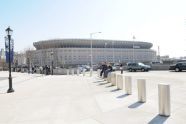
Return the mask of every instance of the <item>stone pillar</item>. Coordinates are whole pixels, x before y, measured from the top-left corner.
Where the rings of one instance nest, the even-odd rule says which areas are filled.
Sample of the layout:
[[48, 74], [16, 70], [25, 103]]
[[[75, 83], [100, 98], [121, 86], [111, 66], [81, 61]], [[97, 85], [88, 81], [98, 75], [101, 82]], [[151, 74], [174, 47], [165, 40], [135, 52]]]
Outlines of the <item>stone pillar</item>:
[[85, 76], [85, 69], [83, 69], [83, 76]]
[[71, 74], [74, 75], [74, 69], [71, 69]]
[[125, 76], [125, 88], [126, 94], [131, 95], [132, 93], [132, 81], [131, 76]]
[[112, 85], [116, 85], [116, 80], [117, 76], [116, 78], [116, 73], [112, 72], [111, 75], [111, 83]]
[[77, 76], [79, 76], [79, 69], [77, 69]]
[[66, 74], [69, 75], [69, 69], [66, 69]]
[[107, 80], [107, 82], [111, 83], [111, 73], [108, 73]]
[[92, 76], [93, 70], [94, 69], [90, 69], [90, 78]]
[[170, 116], [170, 110], [171, 109], [170, 105], [171, 107], [170, 102], [170, 85], [168, 84], [158, 84], [158, 88], [159, 102], [159, 115], [166, 116]]
[[138, 94], [138, 101], [141, 102], [146, 102], [146, 80], [144, 79], [139, 79], [137, 80]]
[[100, 77], [100, 73], [101, 71], [99, 68], [97, 71], [97, 76]]
[[121, 74], [117, 74], [117, 88], [119, 89], [123, 89], [123, 75]]

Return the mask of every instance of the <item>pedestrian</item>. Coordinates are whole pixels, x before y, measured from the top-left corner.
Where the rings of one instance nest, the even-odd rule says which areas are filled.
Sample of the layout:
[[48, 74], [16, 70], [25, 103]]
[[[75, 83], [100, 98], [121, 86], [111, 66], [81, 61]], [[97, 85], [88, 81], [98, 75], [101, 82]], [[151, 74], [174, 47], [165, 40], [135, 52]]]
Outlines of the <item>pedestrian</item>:
[[112, 66], [110, 65], [112, 64], [108, 64], [107, 66], [107, 70], [105, 71], [104, 78], [107, 78], [108, 74], [109, 72], [110, 74], [113, 70]]
[[34, 72], [34, 66], [32, 66], [32, 75]]
[[103, 61], [102, 64], [100, 68], [101, 69], [100, 76], [101, 78], [103, 73], [104, 69], [103, 71], [104, 65]]
[[106, 62], [105, 63], [103, 67], [103, 75], [104, 73], [103, 77], [106, 78], [107, 72], [106, 72], [108, 68], [108, 66]]
[[46, 64], [44, 69], [45, 71], [46, 76], [48, 73], [48, 68]]
[[124, 65], [120, 64], [120, 69], [122, 75], [123, 73], [123, 66]]

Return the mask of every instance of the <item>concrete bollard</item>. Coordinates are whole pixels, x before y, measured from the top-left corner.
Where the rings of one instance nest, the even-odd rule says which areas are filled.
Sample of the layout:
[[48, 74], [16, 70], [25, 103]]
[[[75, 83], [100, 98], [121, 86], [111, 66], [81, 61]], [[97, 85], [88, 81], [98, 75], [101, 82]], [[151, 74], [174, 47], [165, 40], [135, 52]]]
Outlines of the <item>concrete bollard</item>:
[[74, 69], [71, 69], [71, 75], [74, 75]]
[[144, 79], [137, 79], [138, 95], [138, 101], [141, 102], [146, 102], [146, 80]]
[[85, 76], [85, 69], [83, 69], [83, 76]]
[[101, 71], [99, 68], [97, 71], [97, 76], [100, 77], [100, 73]]
[[92, 76], [93, 70], [94, 69], [90, 69], [90, 78]]
[[111, 83], [111, 73], [108, 73], [107, 78], [107, 82]]
[[170, 102], [170, 85], [168, 84], [158, 84], [158, 88], [159, 102], [159, 115], [164, 116], [170, 116], [170, 110], [171, 109], [170, 105], [171, 107]]
[[69, 69], [66, 69], [66, 74], [69, 75]]
[[126, 94], [131, 95], [132, 93], [132, 80], [130, 76], [125, 76], [125, 88]]
[[119, 89], [123, 89], [123, 75], [119, 74], [117, 76], [117, 88]]
[[79, 69], [77, 69], [77, 76], [79, 76]]
[[116, 73], [113, 73], [112, 71], [111, 76], [111, 83], [112, 85], [116, 85], [116, 80], [117, 76], [116, 78]]

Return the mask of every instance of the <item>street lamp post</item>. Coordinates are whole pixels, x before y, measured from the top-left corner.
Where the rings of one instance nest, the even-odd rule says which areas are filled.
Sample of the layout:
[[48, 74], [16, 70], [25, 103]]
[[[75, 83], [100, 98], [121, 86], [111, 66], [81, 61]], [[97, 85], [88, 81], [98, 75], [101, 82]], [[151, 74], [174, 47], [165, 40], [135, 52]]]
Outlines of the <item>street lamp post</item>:
[[54, 54], [52, 50], [51, 52], [51, 75], [53, 75], [53, 54]]
[[[10, 49], [8, 51], [9, 51], [8, 55], [9, 54], [9, 58], [8, 59], [9, 60], [9, 89], [7, 90], [7, 93], [11, 93], [11, 92], [14, 92], [14, 90], [12, 86], [12, 76], [11, 76], [11, 53], [10, 52], [11, 52], [11, 48], [10, 47], [11, 47], [10, 42], [11, 41], [11, 35], [12, 35], [13, 31], [12, 29], [10, 29], [10, 27], [9, 27], [5, 30], [7, 34], [7, 37], [8, 37], [8, 48]], [[13, 45], [13, 44], [12, 44]], [[13, 47], [13, 46], [12, 46]], [[13, 59], [13, 58], [12, 59]]]
[[93, 65], [93, 60], [92, 47], [92, 35], [99, 33], [102, 33], [100, 32], [92, 32], [94, 33], [90, 33], [91, 45], [91, 59], [90, 66], [91, 64], [91, 69], [93, 69], [92, 63]]

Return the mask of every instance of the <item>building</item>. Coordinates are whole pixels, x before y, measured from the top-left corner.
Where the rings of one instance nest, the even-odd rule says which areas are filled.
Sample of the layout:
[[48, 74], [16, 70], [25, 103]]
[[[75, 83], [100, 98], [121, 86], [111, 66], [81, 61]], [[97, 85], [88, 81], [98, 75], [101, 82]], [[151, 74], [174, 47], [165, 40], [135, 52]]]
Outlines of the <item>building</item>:
[[124, 62], [130, 62], [134, 61], [136, 62], [140, 61], [141, 62], [150, 62], [156, 60], [156, 53], [154, 50], [150, 50], [153, 45], [152, 43], [136, 41], [129, 41], [113, 40], [91, 39], [54, 39], [52, 40], [46, 40], [35, 42], [33, 44], [36, 49], [33, 53], [33, 58], [31, 63], [32, 63], [36, 65], [51, 65], [52, 60], [54, 62], [54, 66], [73, 65], [75, 65], [90, 64], [91, 60], [91, 41], [92, 43], [92, 54], [93, 64], [97, 64], [104, 61], [111, 62], [123, 63]]
[[14, 53], [14, 64], [17, 66], [24, 65], [28, 64], [26, 62], [26, 57], [25, 53]]
[[4, 49], [1, 49], [0, 52], [0, 70], [3, 70], [7, 67], [6, 62], [5, 52]]
[[4, 49], [1, 49], [0, 52], [0, 59], [5, 59], [5, 53]]

